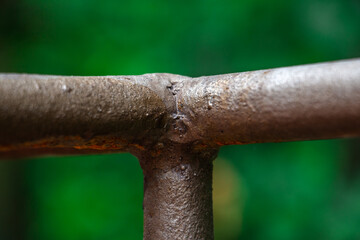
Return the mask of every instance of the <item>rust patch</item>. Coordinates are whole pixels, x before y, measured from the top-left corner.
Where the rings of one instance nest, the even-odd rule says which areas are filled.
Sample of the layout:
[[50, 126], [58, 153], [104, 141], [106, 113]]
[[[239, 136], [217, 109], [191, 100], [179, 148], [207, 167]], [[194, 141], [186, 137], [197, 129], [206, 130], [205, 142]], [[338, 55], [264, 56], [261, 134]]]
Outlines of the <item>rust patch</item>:
[[[54, 137], [42, 139], [40, 140], [27, 142], [19, 144], [0, 146], [0, 152], [14, 151], [18, 149], [33, 149], [52, 148], [50, 149], [57, 148], [72, 148], [80, 150], [86, 149], [93, 150], [123, 150], [125, 151], [128, 145], [125, 140], [113, 137], [105, 136], [96, 136], [89, 140], [84, 139], [80, 136], [65, 136], [61, 137], [54, 138]], [[138, 149], [144, 149], [142, 146], [135, 144]]]

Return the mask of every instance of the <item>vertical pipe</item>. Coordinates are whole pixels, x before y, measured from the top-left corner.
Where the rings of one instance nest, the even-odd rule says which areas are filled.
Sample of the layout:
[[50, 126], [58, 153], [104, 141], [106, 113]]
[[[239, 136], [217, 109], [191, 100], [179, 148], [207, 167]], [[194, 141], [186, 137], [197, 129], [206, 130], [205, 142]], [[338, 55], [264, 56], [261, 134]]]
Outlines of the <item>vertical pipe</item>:
[[157, 152], [146, 151], [144, 154], [140, 154], [139, 158], [144, 174], [144, 200], [143, 204], [144, 212], [144, 240], [187, 239], [213, 239], [212, 185], [212, 172], [213, 166], [212, 162], [218, 151], [213, 149], [199, 152], [194, 151], [190, 145], [170, 144], [161, 151]]

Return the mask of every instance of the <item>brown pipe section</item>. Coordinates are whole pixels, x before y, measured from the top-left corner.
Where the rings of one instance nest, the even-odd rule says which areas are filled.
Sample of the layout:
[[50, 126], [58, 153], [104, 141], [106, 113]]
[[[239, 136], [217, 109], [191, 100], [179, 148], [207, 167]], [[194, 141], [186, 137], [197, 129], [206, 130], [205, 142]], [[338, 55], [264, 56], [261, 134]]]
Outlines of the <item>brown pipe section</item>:
[[73, 77], [19, 74], [0, 74], [0, 155], [7, 156], [22, 156], [44, 154], [72, 154], [121, 151], [127, 151], [131, 148], [144, 148], [138, 144], [154, 141], [164, 134], [173, 102], [172, 94], [167, 90], [166, 86], [171, 85], [168, 79], [176, 76], [168, 74], [151, 74], [139, 76]]
[[135, 153], [138, 157], [144, 173], [144, 200], [143, 204], [144, 212], [144, 240], [160, 240], [175, 239], [179, 240], [198, 239], [205, 239], [210, 240], [214, 238], [213, 233], [212, 189], [212, 172], [213, 166], [212, 162], [215, 158], [217, 154], [217, 149], [207, 149], [203, 151], [195, 151], [192, 145], [167, 143], [159, 148], [158, 144], [154, 149], [140, 153]]
[[335, 62], [222, 75], [208, 77], [192, 78], [168, 74], [153, 74], [138, 76], [78, 77], [7, 74], [0, 74], [0, 156], [22, 156], [55, 153], [84, 153], [118, 151], [129, 151], [138, 157], [144, 172], [144, 239], [213, 239], [212, 206], [212, 162], [219, 146], [229, 144], [240, 144], [260, 142], [272, 142], [360, 136], [360, 59]]
[[191, 78], [169, 74], [150, 74], [138, 76], [74, 77], [16, 74], [0, 74], [0, 155], [20, 155], [46, 153], [84, 153], [116, 151], [128, 151], [134, 148], [144, 149], [148, 145], [166, 139], [180, 143], [197, 143], [208, 145], [218, 145], [305, 140], [360, 136], [360, 59], [350, 60], [214, 76], [195, 78]]
[[186, 126], [187, 132], [182, 134], [182, 138], [174, 136], [177, 141], [184, 142], [200, 139], [218, 145], [266, 142], [276, 142], [360, 136], [360, 59], [351, 60], [274, 69], [196, 78], [189, 81], [178, 82], [179, 93], [177, 97], [179, 115], [183, 116], [178, 123]]

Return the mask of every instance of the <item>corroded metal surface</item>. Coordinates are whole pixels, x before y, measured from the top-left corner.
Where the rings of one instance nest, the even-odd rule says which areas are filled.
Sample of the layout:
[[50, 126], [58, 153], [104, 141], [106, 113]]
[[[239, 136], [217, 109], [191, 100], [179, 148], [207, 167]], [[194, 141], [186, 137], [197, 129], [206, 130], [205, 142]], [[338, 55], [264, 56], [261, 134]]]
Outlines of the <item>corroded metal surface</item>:
[[178, 93], [178, 105], [181, 113], [184, 117], [183, 123], [188, 130], [180, 139], [179, 135], [174, 137], [177, 141], [186, 142], [202, 139], [217, 145], [306, 140], [356, 136], [360, 136], [360, 59], [266, 70], [197, 78], [190, 81], [179, 82], [179, 88], [184, 89]]
[[144, 239], [213, 239], [212, 206], [212, 161], [221, 145], [319, 139], [356, 136], [360, 136], [360, 59], [344, 61], [196, 78], [191, 78], [169, 74], [150, 74], [139, 76], [75, 77], [8, 74], [0, 74], [0, 157], [13, 157], [46, 154], [83, 154], [98, 152], [110, 152], [129, 151], [138, 157], [144, 172]]
[[213, 76], [208, 77], [192, 78], [169, 74], [150, 74], [139, 76], [75, 77], [32, 75], [0, 74], [0, 155], [17, 155], [20, 151], [30, 154], [59, 152], [63, 149], [71, 153], [72, 148], [75, 153], [99, 151], [128, 151], [136, 146], [143, 148], [147, 145], [166, 139], [180, 143], [194, 143], [198, 145], [218, 145], [319, 139], [354, 136], [360, 136], [360, 59], [343, 61]]
[[217, 153], [217, 149], [208, 149], [204, 151], [198, 151], [194, 150], [192, 145], [166, 143], [162, 146], [156, 146], [153, 148], [142, 152], [138, 151], [134, 154], [138, 156], [144, 173], [144, 239], [149, 240], [159, 240], [176, 239], [180, 240], [197, 239], [205, 239], [209, 240], [213, 239], [212, 185], [212, 163]]
[[79, 153], [119, 151], [126, 151], [131, 147], [140, 147], [139, 142], [143, 144], [162, 135], [166, 131], [169, 115], [167, 111], [171, 111], [173, 103], [171, 94], [166, 87], [171, 85], [168, 79], [172, 77], [184, 78], [175, 75], [165, 74], [151, 74], [138, 76], [77, 77], [15, 74], [0, 74], [0, 155], [9, 156], [20, 156], [47, 153]]

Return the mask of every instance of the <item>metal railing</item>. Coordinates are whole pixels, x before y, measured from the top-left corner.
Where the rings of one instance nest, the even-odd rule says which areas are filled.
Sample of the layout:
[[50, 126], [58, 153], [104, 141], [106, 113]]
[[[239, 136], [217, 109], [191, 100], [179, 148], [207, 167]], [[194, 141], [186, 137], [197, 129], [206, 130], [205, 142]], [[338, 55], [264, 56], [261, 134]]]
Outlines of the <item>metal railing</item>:
[[0, 74], [0, 157], [22, 157], [46, 154], [83, 154], [127, 151], [138, 157], [144, 174], [144, 239], [213, 239], [212, 198], [212, 163], [221, 145], [334, 138], [360, 136], [360, 59], [334, 62], [195, 78], [169, 74], [151, 74], [135, 76], [72, 77], [23, 74]]

